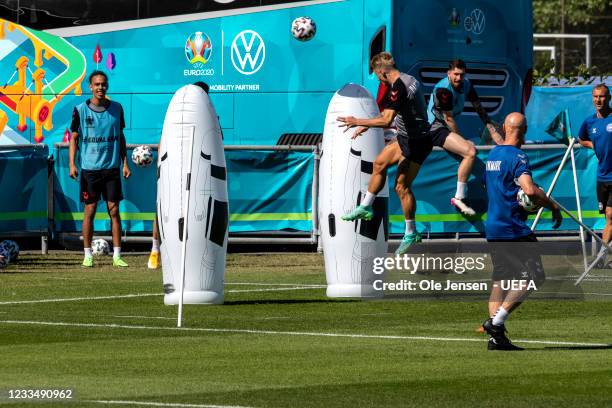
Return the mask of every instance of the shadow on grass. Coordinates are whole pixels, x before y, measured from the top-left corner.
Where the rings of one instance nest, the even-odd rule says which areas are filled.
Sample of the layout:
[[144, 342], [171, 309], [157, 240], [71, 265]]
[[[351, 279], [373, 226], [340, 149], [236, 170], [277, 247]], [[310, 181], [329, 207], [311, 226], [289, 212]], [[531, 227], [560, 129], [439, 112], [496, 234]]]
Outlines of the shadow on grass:
[[596, 345], [588, 346], [590, 345], [568, 346], [547, 346], [539, 348], [532, 348], [530, 347], [524, 350], [526, 351], [543, 351], [541, 350], [547, 351], [570, 350], [599, 350], [612, 349], [612, 343], [607, 345]]
[[328, 303], [353, 303], [362, 302], [362, 300], [356, 299], [256, 299], [254, 300], [226, 301], [224, 302], [224, 306], [237, 306], [244, 305], [267, 304], [305, 304]]

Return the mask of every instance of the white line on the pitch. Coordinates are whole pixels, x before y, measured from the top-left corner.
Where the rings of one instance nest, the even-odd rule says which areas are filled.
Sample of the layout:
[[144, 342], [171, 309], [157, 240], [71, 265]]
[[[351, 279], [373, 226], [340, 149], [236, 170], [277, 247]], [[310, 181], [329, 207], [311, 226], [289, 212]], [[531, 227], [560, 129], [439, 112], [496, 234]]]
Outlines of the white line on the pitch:
[[109, 317], [124, 318], [129, 318], [148, 319], [152, 319], [171, 320], [176, 321], [177, 319], [176, 317], [172, 317], [152, 316], [148, 316], [128, 315], [112, 315]]
[[577, 295], [575, 296], [582, 295], [587, 295], [606, 296], [612, 296], [612, 293], [608, 293], [590, 292], [566, 292], [546, 291], [538, 291], [538, 293], [546, 294], [550, 294], [571, 295]]
[[94, 403], [110, 405], [132, 405], [143, 406], [166, 407], [189, 408], [247, 408], [249, 407], [239, 406], [200, 404], [172, 403], [155, 402], [143, 401], [133, 401], [111, 400], [85, 400], [82, 402], [90, 403]]
[[0, 305], [27, 304], [43, 303], [64, 302], [76, 301], [99, 300], [111, 299], [134, 298], [141, 297], [160, 296], [164, 293], [153, 293], [151, 294], [132, 294], [124, 295], [106, 296], [84, 297], [67, 298], [47, 299], [32, 300], [12, 301], [0, 302]]
[[[418, 336], [388, 335], [355, 334], [345, 333], [307, 332], [278, 331], [266, 330], [244, 329], [206, 328], [199, 328], [147, 326], [108, 324], [84, 323], [33, 321], [0, 320], [0, 324], [30, 325], [71, 327], [104, 328], [136, 330], [156, 330], [221, 333], [254, 334], [261, 335], [275, 335], [296, 336], [319, 337], [351, 338], [372, 339], [401, 340], [444, 341], [455, 342], [483, 342], [483, 339], [473, 338], [461, 338]], [[607, 343], [596, 343], [521, 339], [515, 339], [516, 342], [536, 344], [543, 344], [565, 346], [579, 346], [608, 347], [612, 345]]]
[[[164, 293], [154, 293], [150, 294], [134, 294], [110, 296], [79, 297], [71, 298], [45, 299], [13, 301], [0, 302], [0, 306], [4, 305], [27, 304], [45, 303], [64, 302], [76, 301], [99, 300], [119, 299], [156, 296], [162, 296]], [[262, 292], [272, 291], [303, 290], [325, 288], [325, 285], [305, 285], [303, 286], [299, 286], [263, 289], [246, 289], [242, 290], [238, 289], [226, 291], [229, 293]]]

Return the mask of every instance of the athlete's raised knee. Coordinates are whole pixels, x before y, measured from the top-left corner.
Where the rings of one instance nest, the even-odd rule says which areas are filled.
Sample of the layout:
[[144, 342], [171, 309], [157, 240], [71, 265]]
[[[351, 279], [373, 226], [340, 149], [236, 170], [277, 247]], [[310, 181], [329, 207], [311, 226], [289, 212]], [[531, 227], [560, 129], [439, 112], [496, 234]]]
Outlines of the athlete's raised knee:
[[467, 150], [466, 155], [465, 157], [469, 159], [474, 160], [476, 156], [477, 152], [473, 142], [469, 141], [467, 141], [467, 142], [469, 146]]
[[373, 172], [375, 174], [382, 174], [384, 175], [389, 165], [387, 161], [386, 160], [378, 159], [378, 158], [374, 161]]

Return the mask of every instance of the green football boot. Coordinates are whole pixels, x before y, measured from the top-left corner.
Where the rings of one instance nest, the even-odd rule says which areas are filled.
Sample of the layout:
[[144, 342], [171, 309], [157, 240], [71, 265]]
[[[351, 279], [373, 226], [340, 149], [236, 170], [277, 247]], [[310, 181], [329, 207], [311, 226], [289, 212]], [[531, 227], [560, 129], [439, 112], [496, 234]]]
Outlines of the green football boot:
[[84, 257], [82, 264], [83, 267], [93, 267], [93, 256], [89, 255]]
[[115, 257], [113, 257], [113, 266], [118, 267], [128, 267], [128, 264], [119, 256]]
[[415, 232], [411, 234], [406, 234], [403, 238], [401, 243], [395, 252], [395, 255], [403, 255], [408, 252], [409, 247], [414, 244], [416, 243], [420, 243], [422, 239], [421, 240], [421, 235], [417, 232]]
[[341, 219], [347, 221], [353, 221], [361, 219], [368, 221], [372, 220], [374, 214], [372, 206], [365, 206], [359, 205], [351, 212], [347, 214], [342, 216]]

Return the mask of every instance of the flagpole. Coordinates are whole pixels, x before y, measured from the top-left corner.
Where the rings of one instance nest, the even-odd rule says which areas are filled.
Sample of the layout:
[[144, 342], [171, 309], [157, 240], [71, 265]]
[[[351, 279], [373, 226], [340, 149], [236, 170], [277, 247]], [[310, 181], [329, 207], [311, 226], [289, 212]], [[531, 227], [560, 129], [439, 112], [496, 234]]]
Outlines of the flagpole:
[[[581, 206], [579, 193], [579, 189], [577, 177], [576, 167], [573, 146], [575, 139], [573, 136], [570, 140], [571, 160], [573, 176], [575, 194], [579, 221], [581, 222], [583, 221], [582, 216]], [[580, 237], [583, 255], [583, 260], [585, 271], [586, 271], [588, 267], [586, 250], [585, 237], [585, 233], [583, 227], [579, 224]]]
[[[546, 193], [547, 197], [551, 195], [557, 182], [561, 172], [572, 150], [572, 145], [570, 144], [566, 151], [562, 160], [550, 185]], [[544, 208], [542, 206], [539, 210], [533, 222], [531, 228], [534, 232], [540, 219]]]
[[[582, 223], [582, 215], [577, 175], [574, 151], [573, 147], [576, 140], [576, 138], [572, 136], [569, 109], [566, 108], [556, 116], [554, 120], [549, 124], [545, 131], [556, 139], [564, 142], [568, 142], [568, 147], [549, 188], [546, 194], [550, 197], [562, 170], [569, 156], [571, 157], [571, 163], [577, 209], [578, 213], [580, 238], [583, 255], [583, 260], [585, 271], [588, 271], [588, 266], [586, 248], [586, 242], [584, 229]], [[543, 208], [538, 211], [531, 229], [535, 231], [542, 214]]]

